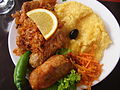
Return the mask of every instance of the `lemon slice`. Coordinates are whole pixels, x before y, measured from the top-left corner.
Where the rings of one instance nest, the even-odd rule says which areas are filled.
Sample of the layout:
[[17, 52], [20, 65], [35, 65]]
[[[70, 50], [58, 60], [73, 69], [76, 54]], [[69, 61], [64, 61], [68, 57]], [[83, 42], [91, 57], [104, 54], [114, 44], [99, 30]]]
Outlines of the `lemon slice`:
[[56, 30], [58, 23], [56, 16], [50, 11], [45, 9], [36, 9], [32, 10], [26, 13], [29, 18], [32, 19], [37, 26], [40, 31], [46, 40], [53, 35]]

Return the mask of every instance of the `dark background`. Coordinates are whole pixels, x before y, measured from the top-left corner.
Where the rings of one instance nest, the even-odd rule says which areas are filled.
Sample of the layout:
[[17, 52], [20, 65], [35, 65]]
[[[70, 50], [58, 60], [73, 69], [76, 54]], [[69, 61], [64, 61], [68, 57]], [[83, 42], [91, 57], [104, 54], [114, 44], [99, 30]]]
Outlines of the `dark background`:
[[[8, 27], [8, 23], [13, 20], [11, 16], [10, 15], [16, 11], [14, 10], [18, 10], [20, 9], [23, 2], [27, 0], [15, 0], [16, 4], [14, 8], [11, 12], [6, 15], [0, 15], [0, 90], [17, 90], [17, 89], [13, 83], [13, 77], [14, 65], [10, 57], [8, 49], [8, 37], [9, 29], [7, 29]], [[110, 75], [101, 82], [98, 84], [92, 87], [92, 90], [120, 90], [120, 60], [119, 62], [115, 68]], [[115, 2], [99, 1], [103, 4], [111, 11], [116, 18], [119, 23], [120, 26], [120, 3]], [[29, 90], [28, 88], [25, 90]], [[118, 51], [120, 49], [119, 47]], [[104, 14], [104, 11], [103, 12]]]

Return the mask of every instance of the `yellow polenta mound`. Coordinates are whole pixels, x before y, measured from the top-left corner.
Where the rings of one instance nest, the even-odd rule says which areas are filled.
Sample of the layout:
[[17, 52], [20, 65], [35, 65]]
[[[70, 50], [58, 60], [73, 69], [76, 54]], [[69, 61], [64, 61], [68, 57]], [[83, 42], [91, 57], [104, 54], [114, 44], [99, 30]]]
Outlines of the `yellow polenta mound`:
[[95, 14], [92, 10], [92, 9], [80, 3], [74, 1], [70, 1], [62, 4], [57, 4], [55, 7], [55, 11], [58, 17], [64, 24], [63, 28], [61, 29], [65, 31], [66, 35], [69, 35], [69, 32], [74, 29], [78, 29], [79, 30], [79, 34], [77, 38], [75, 39], [71, 39], [67, 45], [65, 47], [73, 50], [75, 52], [73, 53], [87, 52], [89, 51], [93, 43], [94, 44], [96, 45], [95, 56], [97, 60], [101, 60], [102, 56], [103, 56], [103, 52], [112, 42], [108, 34], [105, 29], [103, 22], [100, 17]]

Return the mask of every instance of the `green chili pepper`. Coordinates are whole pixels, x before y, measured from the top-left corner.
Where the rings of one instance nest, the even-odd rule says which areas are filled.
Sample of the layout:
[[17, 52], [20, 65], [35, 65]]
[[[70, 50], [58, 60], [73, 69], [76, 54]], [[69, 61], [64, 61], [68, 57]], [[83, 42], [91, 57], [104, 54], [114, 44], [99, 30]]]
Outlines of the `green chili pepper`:
[[18, 90], [22, 90], [22, 89], [26, 82], [26, 78], [25, 78], [28, 64], [29, 62], [29, 56], [31, 53], [32, 52], [28, 51], [22, 55], [19, 60], [16, 67], [15, 66], [14, 75], [14, 82], [16, 86], [18, 89]]

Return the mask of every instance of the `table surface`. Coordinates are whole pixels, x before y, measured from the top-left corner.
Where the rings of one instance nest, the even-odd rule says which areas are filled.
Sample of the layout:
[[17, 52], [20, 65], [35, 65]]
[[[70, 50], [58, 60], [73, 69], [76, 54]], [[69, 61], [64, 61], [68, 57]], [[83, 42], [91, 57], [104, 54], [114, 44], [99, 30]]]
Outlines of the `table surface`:
[[[16, 4], [13, 10], [9, 13], [5, 15], [0, 15], [0, 90], [17, 90], [17, 89], [14, 84], [13, 81], [13, 75], [14, 67], [15, 67], [13, 63], [9, 54], [8, 47], [8, 39], [9, 29], [8, 25], [9, 27], [9, 22], [13, 20], [11, 16], [12, 15], [10, 14], [15, 12], [15, 10], [19, 10], [20, 9], [23, 2], [27, 0], [15, 0]], [[92, 87], [92, 90], [120, 90], [120, 86], [119, 82], [120, 80], [120, 60], [117, 65], [110, 75], [101, 82], [98, 84]], [[103, 4], [111, 11], [116, 18], [120, 25], [120, 3], [113, 2], [101, 1], [99, 1]], [[30, 90], [29, 86], [28, 88], [27, 86], [25, 90]]]

